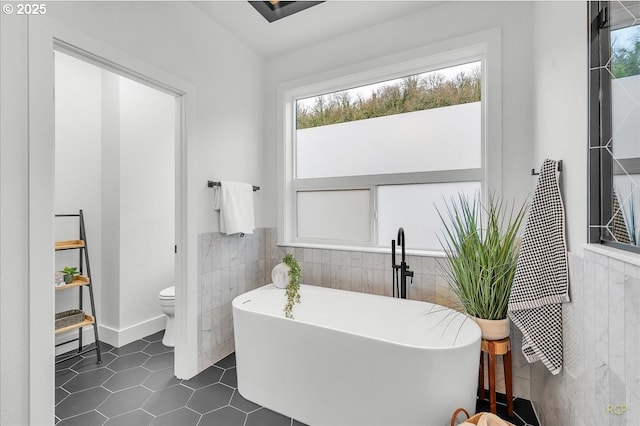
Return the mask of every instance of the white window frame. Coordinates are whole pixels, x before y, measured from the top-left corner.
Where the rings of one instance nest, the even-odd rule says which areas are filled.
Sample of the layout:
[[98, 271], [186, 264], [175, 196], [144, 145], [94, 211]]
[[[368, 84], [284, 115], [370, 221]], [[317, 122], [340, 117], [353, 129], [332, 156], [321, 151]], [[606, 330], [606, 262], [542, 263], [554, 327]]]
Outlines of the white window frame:
[[[376, 187], [380, 185], [480, 181], [482, 194], [485, 202], [488, 193], [500, 195], [502, 191], [502, 125], [501, 88], [502, 84], [501, 29], [497, 28], [425, 46], [284, 83], [278, 86], [277, 134], [278, 142], [278, 244], [288, 246], [342, 249], [377, 252], [388, 252], [391, 248], [376, 246]], [[296, 115], [295, 100], [378, 82], [453, 66], [474, 61], [482, 61], [481, 150], [481, 167], [477, 169], [453, 170], [343, 177], [295, 179], [295, 123]], [[319, 239], [303, 240], [296, 237], [296, 192], [302, 190], [367, 189], [371, 191], [372, 226], [369, 246], [353, 241], [326, 241]], [[416, 254], [429, 254], [434, 252], [416, 251]]]

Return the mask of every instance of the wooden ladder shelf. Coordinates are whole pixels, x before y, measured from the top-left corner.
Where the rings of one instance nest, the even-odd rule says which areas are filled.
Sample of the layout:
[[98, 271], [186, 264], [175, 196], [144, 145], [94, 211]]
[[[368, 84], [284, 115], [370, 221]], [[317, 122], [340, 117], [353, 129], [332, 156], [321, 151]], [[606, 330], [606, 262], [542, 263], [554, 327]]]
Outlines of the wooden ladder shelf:
[[[71, 282], [66, 284], [55, 287], [56, 292], [77, 288], [79, 292], [79, 310], [84, 312], [84, 320], [68, 325], [63, 325], [55, 329], [55, 335], [57, 335], [77, 330], [77, 337], [71, 339], [57, 344], [56, 347], [77, 341], [78, 343], [78, 349], [69, 355], [60, 358], [56, 358], [56, 364], [60, 363], [89, 352], [95, 351], [98, 365], [102, 361], [99, 340], [92, 281], [83, 211], [81, 210], [76, 214], [59, 214], [55, 215], [56, 218], [63, 217], [77, 217], [79, 224], [79, 239], [75, 240], [57, 241], [54, 247], [56, 252], [66, 250], [79, 250], [78, 270], [80, 274], [75, 276]], [[95, 339], [95, 345], [91, 345], [83, 346], [82, 337], [82, 329], [92, 325]], [[88, 291], [91, 311], [90, 315], [83, 310], [83, 291], [86, 287]], [[75, 315], [79, 316], [79, 312]]]

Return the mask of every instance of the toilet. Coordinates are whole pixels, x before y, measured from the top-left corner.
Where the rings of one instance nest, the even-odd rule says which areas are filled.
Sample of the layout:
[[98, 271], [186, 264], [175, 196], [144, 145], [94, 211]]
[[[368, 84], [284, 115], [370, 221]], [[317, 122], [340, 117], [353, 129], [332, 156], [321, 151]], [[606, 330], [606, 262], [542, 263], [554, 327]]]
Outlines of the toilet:
[[160, 304], [163, 312], [167, 317], [166, 327], [163, 339], [162, 341], [163, 345], [170, 347], [174, 347], [174, 330], [175, 308], [175, 286], [171, 286], [160, 291], [159, 296]]

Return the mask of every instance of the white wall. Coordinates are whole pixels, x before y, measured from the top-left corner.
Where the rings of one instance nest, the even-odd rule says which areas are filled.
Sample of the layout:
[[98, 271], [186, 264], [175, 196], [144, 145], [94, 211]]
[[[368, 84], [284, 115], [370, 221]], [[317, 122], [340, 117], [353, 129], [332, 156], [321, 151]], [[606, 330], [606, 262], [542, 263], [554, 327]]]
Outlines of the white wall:
[[[0, 124], [0, 246], [0, 425], [14, 425], [29, 424], [29, 373], [32, 369], [29, 363], [29, 296], [26, 280], [16, 280], [16, 270], [22, 274], [28, 270], [28, 150], [29, 146], [27, 112], [28, 105], [27, 92], [27, 17], [0, 15]], [[43, 385], [53, 385], [53, 375], [42, 380]]]
[[[95, 284], [93, 288], [98, 316], [100, 319], [100, 293], [102, 288], [101, 269], [102, 234], [101, 230], [102, 208], [101, 198], [102, 92], [101, 79], [103, 74], [99, 68], [64, 54], [55, 53], [55, 84], [56, 88], [55, 109], [55, 213], [60, 214], [73, 214], [82, 209], [85, 221], [91, 266], [92, 278]], [[55, 239], [59, 241], [79, 238], [79, 219], [74, 217], [66, 218], [55, 219]], [[78, 291], [56, 292], [56, 312], [77, 308], [78, 298]], [[78, 250], [56, 252], [55, 261], [55, 270], [59, 271], [66, 266], [78, 266]], [[58, 337], [57, 341], [69, 339], [67, 335]], [[85, 309], [89, 311], [88, 299], [85, 299]]]
[[120, 275], [119, 280], [120, 292], [120, 316], [119, 329], [125, 329], [162, 315], [157, 296], [160, 290], [174, 284], [175, 200], [175, 101], [174, 97], [125, 78], [120, 78], [120, 87]]
[[[263, 99], [263, 62], [261, 58], [196, 8], [185, 2], [71, 2], [48, 4], [46, 19], [53, 18], [96, 39], [101, 40], [145, 62], [165, 70], [195, 85], [197, 90], [198, 179], [192, 184], [198, 187], [198, 233], [219, 230], [218, 213], [213, 212], [212, 190], [206, 187], [207, 180], [231, 180], [244, 181], [263, 187], [264, 178], [262, 117]], [[265, 202], [270, 203], [262, 190], [254, 193], [256, 227], [263, 226]]]
[[[535, 88], [534, 97], [535, 113], [534, 165], [537, 171], [544, 158], [563, 160], [563, 169], [560, 179], [564, 202], [568, 245], [570, 251], [582, 253], [582, 244], [586, 242], [587, 230], [587, 179], [588, 85], [587, 4], [582, 2], [565, 1], [561, 2], [534, 2], [534, 44]], [[532, 187], [536, 182], [532, 176]]]
[[[262, 186], [263, 165], [262, 156], [263, 61], [258, 56], [188, 3], [178, 2], [87, 2], [47, 3], [47, 15], [38, 17], [40, 25], [58, 28], [60, 20], [65, 26], [124, 52], [158, 69], [166, 70], [195, 87], [197, 96], [195, 131], [199, 145], [200, 160], [194, 185], [201, 185], [198, 195], [198, 231], [218, 229], [215, 215], [211, 213], [211, 192], [206, 186], [206, 180], [223, 178], [248, 181]], [[1, 215], [0, 219], [2, 276], [0, 306], [1, 360], [0, 381], [1, 385], [0, 412], [2, 424], [35, 424], [40, 419], [53, 419], [53, 368], [47, 352], [29, 351], [30, 285], [3, 285], [13, 281], [14, 270], [29, 271], [29, 239], [29, 143], [34, 134], [27, 134], [29, 109], [43, 109], [28, 103], [28, 39], [37, 35], [28, 33], [28, 21], [21, 16], [0, 14], [1, 72], [1, 160], [0, 179]], [[256, 195], [256, 217], [258, 227], [263, 221], [263, 201], [267, 196], [260, 190]], [[30, 51], [41, 59], [52, 52]], [[51, 373], [46, 377], [35, 374], [44, 370]], [[32, 171], [34, 177], [49, 178]], [[53, 303], [53, 288], [50, 296]]]
[[[531, 2], [449, 2], [411, 15], [315, 44], [293, 52], [269, 59], [266, 64], [265, 94], [266, 98], [264, 119], [267, 151], [265, 162], [269, 171], [265, 194], [270, 199], [276, 199], [276, 149], [279, 142], [276, 138], [276, 129], [277, 88], [279, 84], [316, 74], [356, 64], [406, 50], [499, 27], [502, 29], [502, 110], [503, 178], [502, 185], [504, 196], [520, 199], [530, 191], [530, 169], [536, 165], [530, 161], [533, 150], [533, 105], [531, 101], [533, 72], [532, 55], [531, 15], [533, 6]], [[265, 213], [265, 220], [268, 226], [276, 226], [276, 204], [271, 203]]]
[[[106, 309], [100, 309], [99, 324], [115, 330], [119, 329], [121, 311], [120, 296], [121, 291], [120, 280], [120, 218], [120, 100], [120, 76], [102, 69], [102, 142], [101, 163], [102, 175], [101, 186], [102, 222], [101, 233], [108, 237], [102, 239], [102, 279], [100, 287], [105, 289], [101, 293], [101, 303]], [[100, 338], [105, 339], [109, 333], [103, 333]]]

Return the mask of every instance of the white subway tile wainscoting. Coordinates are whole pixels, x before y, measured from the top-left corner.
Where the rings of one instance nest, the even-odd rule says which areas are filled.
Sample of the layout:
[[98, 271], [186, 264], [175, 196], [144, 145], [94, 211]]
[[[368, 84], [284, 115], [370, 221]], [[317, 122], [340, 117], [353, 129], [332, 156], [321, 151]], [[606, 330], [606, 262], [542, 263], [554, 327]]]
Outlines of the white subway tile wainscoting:
[[543, 425], [637, 425], [640, 420], [640, 363], [637, 358], [640, 351], [640, 310], [637, 305], [640, 298], [640, 269], [635, 258], [627, 252], [621, 253], [627, 261], [621, 260], [616, 250], [586, 245], [583, 256], [573, 253], [569, 254], [571, 303], [563, 304], [564, 368], [558, 376], [551, 376], [542, 365], [533, 364], [531, 370], [531, 398]]

